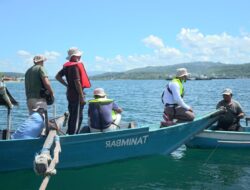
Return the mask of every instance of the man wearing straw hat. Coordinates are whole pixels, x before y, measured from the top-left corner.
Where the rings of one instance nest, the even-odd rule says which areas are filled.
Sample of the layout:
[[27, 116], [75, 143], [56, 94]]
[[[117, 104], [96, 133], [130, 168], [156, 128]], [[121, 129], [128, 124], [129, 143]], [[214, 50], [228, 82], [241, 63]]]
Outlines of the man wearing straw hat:
[[192, 121], [193, 120], [195, 116], [191, 107], [185, 103], [183, 99], [184, 95], [184, 88], [183, 83], [186, 82], [187, 78], [190, 73], [188, 73], [186, 68], [178, 68], [177, 71], [176, 76], [169, 83], [166, 87], [162, 95], [162, 101], [165, 105], [163, 117], [165, 121], [161, 123], [162, 126], [166, 126], [174, 124], [173, 119], [177, 119], [177, 123], [178, 122]]
[[[90, 88], [91, 85], [86, 72], [83, 63], [79, 60], [81, 60], [82, 53], [78, 48], [74, 47], [73, 47], [68, 50], [68, 55], [66, 59], [70, 60], [64, 64], [62, 69], [57, 73], [56, 78], [60, 83], [67, 87], [67, 93], [68, 107], [69, 113], [68, 128], [67, 133], [71, 135], [72, 134], [78, 133], [80, 128], [83, 117], [83, 110], [85, 103], [85, 97], [84, 88]], [[67, 77], [65, 81], [63, 77]]]
[[27, 101], [28, 110], [30, 115], [32, 114], [33, 110], [40, 106], [43, 106], [47, 111], [47, 103], [45, 98], [41, 97], [41, 89], [45, 87], [50, 95], [52, 96], [50, 97], [54, 97], [54, 94], [46, 71], [44, 67], [44, 63], [47, 59], [45, 56], [41, 55], [36, 55], [33, 59], [34, 65], [27, 70], [25, 74], [25, 89]]

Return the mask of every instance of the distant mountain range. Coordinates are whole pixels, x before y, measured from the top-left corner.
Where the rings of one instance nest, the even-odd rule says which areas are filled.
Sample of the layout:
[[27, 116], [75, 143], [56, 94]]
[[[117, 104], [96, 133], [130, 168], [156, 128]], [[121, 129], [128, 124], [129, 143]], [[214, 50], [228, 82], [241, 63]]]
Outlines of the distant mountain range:
[[[88, 73], [90, 77], [90, 79], [95, 80], [107, 80], [128, 79], [142, 80], [147, 79], [168, 79], [174, 76], [177, 68], [181, 68], [182, 67], [187, 68], [189, 73], [191, 73], [191, 77], [196, 77], [205, 76], [211, 78], [250, 78], [250, 63], [240, 64], [227, 64], [216, 62], [192, 62], [188, 63], [184, 63], [172, 65], [164, 66], [149, 66], [147, 67], [134, 69], [122, 72], [108, 72], [100, 74], [97, 74], [97, 72], [92, 72]], [[0, 76], [3, 75], [15, 78], [20, 78], [24, 77], [24, 73], [6, 72], [1, 72]]]
[[184, 63], [166, 66], [150, 66], [143, 68], [139, 68], [122, 72], [109, 72], [97, 75], [90, 77], [91, 79], [96, 80], [106, 80], [129, 79], [166, 79], [170, 78], [174, 76], [177, 68], [181, 68], [183, 67], [188, 69], [188, 72], [190, 72], [192, 77], [196, 77], [205, 76], [213, 78], [250, 78], [250, 63], [240, 64], [227, 64], [216, 62], [193, 62], [189, 63]]

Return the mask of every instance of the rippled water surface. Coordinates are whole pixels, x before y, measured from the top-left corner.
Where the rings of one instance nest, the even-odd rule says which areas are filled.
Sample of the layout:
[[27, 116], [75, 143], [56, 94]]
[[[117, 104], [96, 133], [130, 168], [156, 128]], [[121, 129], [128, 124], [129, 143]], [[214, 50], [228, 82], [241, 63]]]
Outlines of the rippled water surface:
[[[249, 189], [250, 183], [250, 150], [204, 150], [186, 149], [184, 146], [169, 156], [157, 156], [133, 159], [95, 166], [71, 170], [59, 170], [57, 175], [52, 178], [47, 189], [101, 189], [124, 190], [129, 189], [140, 190], [191, 189]], [[99, 87], [103, 87], [106, 91], [109, 97], [115, 99], [118, 104], [124, 109], [123, 120], [128, 121], [134, 120], [141, 126], [146, 125], [159, 124], [163, 108], [160, 98], [163, 89], [167, 82], [159, 80], [136, 81], [132, 80], [121, 81], [93, 81], [91, 89], [86, 90], [88, 100], [91, 99], [94, 88]], [[185, 85], [185, 101], [192, 106], [197, 116], [214, 110], [217, 102], [222, 99], [221, 92], [227, 87], [232, 88], [234, 94], [234, 98], [241, 103], [247, 115], [250, 115], [250, 104], [249, 100], [250, 88], [250, 80], [246, 79], [238, 79], [236, 80], [218, 80], [196, 81], [188, 81]], [[38, 189], [40, 183], [42, 178], [38, 177], [31, 171], [17, 171], [19, 172], [0, 173], [1, 189]], [[17, 127], [19, 123], [23, 122], [28, 115], [24, 93], [24, 83], [7, 83], [8, 88], [15, 98], [19, 101], [20, 105], [13, 110], [13, 128]], [[67, 109], [67, 102], [65, 96], [65, 88], [53, 80], [52, 85], [56, 94], [56, 109], [57, 115], [64, 113]], [[6, 124], [6, 112], [4, 108], [0, 108], [0, 125], [2, 129]], [[52, 116], [53, 106], [50, 109], [50, 116]], [[86, 124], [86, 106], [84, 116]]]

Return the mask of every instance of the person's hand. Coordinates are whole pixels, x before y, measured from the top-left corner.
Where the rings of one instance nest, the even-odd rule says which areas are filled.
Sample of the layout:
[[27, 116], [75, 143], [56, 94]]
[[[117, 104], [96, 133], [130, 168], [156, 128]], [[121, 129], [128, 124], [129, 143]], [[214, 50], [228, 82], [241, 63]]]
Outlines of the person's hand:
[[244, 116], [244, 114], [238, 114], [236, 118], [238, 119], [242, 119]]
[[115, 110], [116, 113], [122, 113], [123, 109], [121, 108], [117, 108], [119, 109]]
[[80, 98], [80, 103], [81, 105], [85, 105], [86, 103], [84, 98]]
[[119, 110], [118, 113], [122, 113], [123, 111], [123, 109], [121, 108], [117, 109]]

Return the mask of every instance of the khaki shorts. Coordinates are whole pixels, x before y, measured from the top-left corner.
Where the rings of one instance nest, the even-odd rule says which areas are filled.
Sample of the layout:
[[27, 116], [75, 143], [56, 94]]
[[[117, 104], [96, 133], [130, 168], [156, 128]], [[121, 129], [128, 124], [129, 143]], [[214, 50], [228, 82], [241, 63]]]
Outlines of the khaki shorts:
[[167, 106], [166, 108], [165, 106], [164, 112], [169, 115], [169, 116], [171, 120], [176, 119], [179, 121], [177, 122], [193, 121], [195, 117], [194, 113], [185, 109], [185, 108], [178, 106], [174, 108], [174, 107]]
[[34, 109], [36, 109], [40, 107], [41, 108], [45, 108], [43, 109], [47, 110], [47, 104], [45, 99], [41, 98], [31, 98], [27, 100], [27, 105], [29, 112], [30, 116], [34, 111]]

